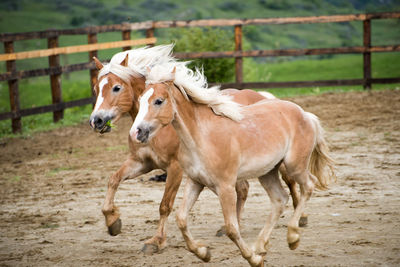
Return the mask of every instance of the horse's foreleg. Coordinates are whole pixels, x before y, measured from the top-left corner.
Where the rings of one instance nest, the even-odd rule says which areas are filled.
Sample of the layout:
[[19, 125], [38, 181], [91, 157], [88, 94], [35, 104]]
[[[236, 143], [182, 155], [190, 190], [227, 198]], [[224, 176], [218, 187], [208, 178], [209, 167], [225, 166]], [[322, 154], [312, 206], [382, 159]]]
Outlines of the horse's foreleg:
[[[297, 207], [299, 199], [299, 194], [296, 188], [296, 182], [287, 175], [287, 172], [285, 167], [282, 163], [278, 171], [281, 173], [282, 178], [287, 185], [290, 191], [290, 194], [292, 198], [292, 201], [294, 209]], [[303, 212], [299, 220], [299, 226], [302, 227], [306, 226], [308, 222], [308, 215], [304, 213]]]
[[182, 180], [182, 170], [178, 162], [179, 161], [172, 161], [167, 169], [167, 178], [163, 197], [159, 207], [160, 218], [157, 231], [155, 235], [150, 239], [146, 241], [144, 246], [141, 250], [146, 254], [151, 254], [157, 252], [166, 246], [166, 229], [165, 225], [169, 215], [172, 209], [176, 195]]
[[199, 242], [195, 241], [190, 232], [187, 225], [187, 219], [189, 212], [198, 198], [204, 186], [195, 182], [192, 179], [188, 178], [187, 179], [185, 186], [183, 199], [181, 203], [180, 207], [176, 215], [177, 224], [181, 232], [189, 250], [202, 260], [206, 262], [210, 261], [211, 255], [207, 246]]
[[238, 221], [236, 211], [237, 207], [236, 204], [237, 198], [237, 194], [235, 190], [235, 185], [225, 184], [218, 186], [217, 190], [223, 213], [225, 224], [226, 229], [228, 237], [237, 245], [240, 250], [243, 257], [249, 262], [251, 266], [263, 266], [264, 259], [264, 255], [257, 255], [245, 242], [242, 238], [240, 233]]
[[119, 234], [121, 230], [121, 220], [119, 219], [120, 215], [118, 207], [114, 205], [114, 197], [119, 185], [122, 181], [127, 179], [136, 177], [146, 172], [144, 165], [140, 162], [136, 161], [131, 158], [128, 158], [119, 169], [118, 171], [111, 176], [108, 183], [108, 187], [102, 211], [105, 217], [106, 225], [108, 228], [109, 234], [114, 236]]
[[238, 181], [236, 185], [237, 201], [236, 205], [237, 215], [239, 226], [240, 226], [241, 215], [247, 198], [249, 190], [249, 184], [247, 180], [243, 180], [245, 181]]
[[[241, 181], [237, 182], [235, 189], [236, 189], [237, 196], [237, 200], [236, 209], [238, 221], [240, 226], [241, 215], [248, 195], [249, 189], [249, 184], [247, 180], [243, 180], [245, 181]], [[226, 230], [225, 226], [223, 226], [217, 231], [216, 236], [222, 236], [226, 234]]]
[[272, 204], [272, 210], [270, 215], [268, 216], [267, 221], [264, 227], [260, 232], [258, 236], [257, 240], [255, 244], [255, 250], [257, 254], [266, 254], [267, 250], [266, 245], [268, 244], [269, 238], [273, 228], [283, 212], [288, 199], [288, 196], [286, 192], [283, 188], [279, 179], [278, 168], [276, 168], [269, 173], [259, 178], [261, 184], [267, 192]]

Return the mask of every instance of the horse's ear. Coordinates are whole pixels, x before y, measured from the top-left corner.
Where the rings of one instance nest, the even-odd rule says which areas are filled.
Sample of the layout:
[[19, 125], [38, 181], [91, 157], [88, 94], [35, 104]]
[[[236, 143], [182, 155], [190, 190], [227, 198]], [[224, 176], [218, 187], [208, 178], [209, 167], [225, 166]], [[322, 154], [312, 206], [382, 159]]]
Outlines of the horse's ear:
[[171, 76], [172, 80], [176, 79], [175, 78], [176, 70], [176, 66], [174, 66], [173, 71], [172, 69]]
[[128, 61], [129, 53], [126, 53], [125, 59], [121, 62], [121, 65], [125, 67], [128, 67]]
[[146, 70], [147, 74], [149, 74], [151, 70], [150, 67], [146, 66]]
[[97, 69], [100, 70], [103, 68], [103, 64], [95, 57], [93, 57], [93, 59], [95, 63]]

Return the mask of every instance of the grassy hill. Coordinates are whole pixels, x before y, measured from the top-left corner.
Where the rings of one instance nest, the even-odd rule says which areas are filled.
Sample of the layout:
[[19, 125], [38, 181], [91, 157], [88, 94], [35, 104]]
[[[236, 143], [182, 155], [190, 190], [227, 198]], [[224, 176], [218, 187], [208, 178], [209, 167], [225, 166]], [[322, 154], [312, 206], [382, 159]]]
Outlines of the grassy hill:
[[[400, 2], [396, 0], [275, 0], [251, 0], [245, 1], [235, 0], [207, 0], [197, 1], [175, 0], [121, 0], [117, 1], [95, 0], [1, 0], [0, 5], [0, 32], [18, 32], [44, 30], [51, 28], [68, 28], [119, 23], [127, 21], [133, 22], [151, 20], [166, 20], [175, 19], [179, 20], [217, 18], [251, 18], [301, 16], [342, 14], [387, 11], [400, 11]], [[253, 48], [272, 48], [350, 45], [359, 44], [361, 29], [358, 22], [353, 23], [340, 23], [316, 25], [253, 26], [245, 27], [245, 36], [252, 41]], [[398, 40], [400, 33], [400, 23], [392, 20], [376, 23], [374, 27], [374, 41], [379, 42], [383, 38], [389, 41]], [[386, 30], [389, 26], [396, 34]]]
[[392, 0], [271, 0], [250, 0], [246, 1], [230, 0], [203, 0], [199, 1], [173, 0], [119, 0], [113, 1], [97, 0], [3, 0], [0, 2], [1, 32], [14, 32], [40, 30], [51, 28], [60, 28], [119, 23], [126, 21], [164, 20], [173, 19], [181, 20], [215, 18], [243, 18], [323, 15], [388, 11], [400, 10], [400, 1]]

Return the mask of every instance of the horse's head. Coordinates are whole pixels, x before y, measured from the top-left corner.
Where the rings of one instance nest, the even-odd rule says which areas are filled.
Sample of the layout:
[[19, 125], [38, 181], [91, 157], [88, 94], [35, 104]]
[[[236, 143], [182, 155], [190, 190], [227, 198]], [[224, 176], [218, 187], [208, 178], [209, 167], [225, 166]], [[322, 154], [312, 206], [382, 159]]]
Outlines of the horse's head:
[[[95, 106], [90, 117], [90, 124], [93, 129], [103, 133], [111, 131], [111, 123], [115, 123], [123, 114], [131, 111], [134, 103], [134, 90], [133, 86], [136, 86], [134, 78], [128, 75], [125, 78], [115, 74], [117, 71], [104, 71], [103, 68], [118, 68], [123, 72], [124, 68], [128, 69], [128, 53], [125, 58], [118, 66], [114, 65], [112, 66], [104, 65], [96, 58], [94, 58], [96, 66], [100, 73], [98, 80], [94, 87], [95, 92], [97, 97]], [[102, 69], [104, 73], [102, 74]], [[144, 81], [142, 86], [144, 86]]]
[[170, 92], [170, 88], [174, 86], [173, 82], [175, 75], [175, 67], [169, 78], [159, 83], [146, 82], [146, 87], [143, 93], [139, 98], [139, 111], [131, 128], [130, 135], [132, 140], [138, 142], [145, 143], [155, 135], [159, 129], [171, 123], [174, 117], [174, 111], [172, 99]]

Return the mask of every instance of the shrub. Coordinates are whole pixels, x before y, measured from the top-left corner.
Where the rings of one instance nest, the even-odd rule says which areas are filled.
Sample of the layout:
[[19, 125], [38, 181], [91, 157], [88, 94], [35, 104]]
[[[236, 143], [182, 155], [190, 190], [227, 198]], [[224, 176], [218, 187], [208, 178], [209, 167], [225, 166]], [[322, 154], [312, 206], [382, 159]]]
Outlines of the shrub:
[[[195, 52], [218, 51], [230, 51], [234, 50], [234, 38], [232, 33], [228, 31], [219, 29], [207, 28], [203, 29], [199, 28], [172, 29], [172, 42], [175, 42], [175, 52]], [[196, 66], [200, 68], [203, 67], [206, 76], [209, 82], [219, 82], [217, 83], [233, 81], [234, 75], [234, 60], [230, 58], [220, 58], [216, 59], [196, 59], [188, 66], [192, 68]]]

